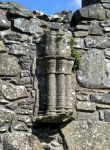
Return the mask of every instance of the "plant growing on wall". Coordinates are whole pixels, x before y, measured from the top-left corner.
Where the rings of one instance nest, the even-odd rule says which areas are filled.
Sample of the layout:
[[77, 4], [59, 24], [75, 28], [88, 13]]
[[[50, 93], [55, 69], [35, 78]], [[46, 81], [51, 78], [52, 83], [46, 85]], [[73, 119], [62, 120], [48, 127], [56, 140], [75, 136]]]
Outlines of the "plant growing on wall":
[[72, 37], [70, 41], [71, 52], [71, 56], [75, 58], [74, 69], [77, 70], [80, 68], [81, 56], [78, 51], [74, 48], [75, 43], [76, 44], [73, 37]]

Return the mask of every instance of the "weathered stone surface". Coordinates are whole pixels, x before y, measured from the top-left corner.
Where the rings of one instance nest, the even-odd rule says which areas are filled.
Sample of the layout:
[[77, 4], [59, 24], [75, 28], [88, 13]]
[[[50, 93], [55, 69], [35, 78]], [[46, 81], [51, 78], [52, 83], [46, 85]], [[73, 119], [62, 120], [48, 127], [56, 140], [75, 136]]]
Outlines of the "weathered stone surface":
[[100, 22], [100, 24], [102, 27], [106, 27], [110, 26], [110, 21], [108, 20]]
[[106, 32], [110, 32], [110, 27], [104, 27], [104, 31]]
[[73, 33], [74, 37], [86, 37], [88, 34], [88, 32], [86, 31], [77, 31]]
[[26, 11], [21, 11], [14, 9], [10, 10], [9, 9], [9, 14], [13, 16], [17, 16], [18, 17], [19, 16], [27, 18], [32, 18], [33, 16], [32, 12], [28, 11], [24, 10]]
[[77, 110], [82, 110], [94, 112], [96, 109], [96, 105], [94, 103], [88, 102], [78, 102], [77, 105]]
[[80, 111], [82, 112], [78, 111], [77, 114], [76, 119], [79, 120], [90, 120], [95, 121], [99, 120], [99, 116], [98, 112], [84, 112]]
[[15, 55], [27, 55], [29, 51], [28, 46], [27, 48], [27, 44], [12, 44], [9, 49], [9, 53]]
[[96, 93], [98, 94], [91, 94], [90, 96], [90, 100], [93, 102], [104, 104], [110, 104], [110, 94]]
[[86, 47], [93, 48], [97, 48], [102, 49], [110, 47], [110, 42], [108, 41], [110, 41], [108, 37], [107, 37], [102, 36], [104, 37], [100, 36], [91, 37], [93, 36], [89, 36], [85, 38]]
[[48, 25], [48, 27], [52, 30], [59, 30], [62, 26], [63, 24], [62, 23], [50, 22]]
[[75, 44], [74, 46], [73, 44], [74, 48], [79, 48], [83, 49], [84, 47], [84, 40], [81, 38], [74, 38]]
[[20, 41], [21, 42], [30, 40], [28, 39], [30, 38], [26, 35], [15, 32], [4, 32], [2, 33], [1, 31], [1, 34], [2, 38], [7, 40], [8, 42], [12, 41], [14, 42], [18, 41], [16, 42]]
[[6, 18], [6, 16], [5, 11], [4, 13], [1, 9], [0, 12], [0, 31], [1, 29], [5, 29], [9, 28], [10, 24]]
[[10, 133], [6, 133], [3, 137], [3, 149], [6, 150], [27, 150], [25, 149], [32, 150], [43, 150], [43, 149], [37, 137], [36, 137], [30, 133], [20, 132], [14, 132]]
[[103, 7], [107, 9], [110, 9], [110, 3], [102, 3]]
[[110, 3], [110, 1], [108, 0], [99, 0], [103, 3]]
[[19, 19], [14, 19], [14, 27], [18, 29], [23, 32], [32, 34], [39, 33], [37, 34], [42, 34], [43, 32], [43, 30], [39, 25], [37, 21], [38, 20], [29, 20], [31, 21], [21, 18], [17, 18]]
[[76, 28], [78, 30], [84, 31], [88, 31], [89, 29], [89, 25], [85, 25], [81, 24], [79, 25], [77, 25]]
[[3, 108], [0, 108], [0, 127], [5, 125], [6, 123], [10, 123], [12, 120], [14, 112], [13, 114], [13, 112]]
[[105, 58], [104, 53], [103, 55], [103, 51], [95, 49], [90, 49], [89, 51], [85, 52], [86, 53], [82, 55], [82, 57], [80, 69], [77, 73], [77, 77], [79, 82], [81, 86], [89, 88], [100, 88], [104, 89], [105, 88], [109, 88], [110, 86], [109, 75], [110, 69], [109, 71], [110, 60], [106, 59]]
[[17, 58], [13, 56], [5, 54], [0, 54], [0, 76], [17, 76], [20, 71], [20, 66], [19, 66]]
[[108, 58], [109, 60], [110, 56], [110, 48], [106, 49], [105, 48], [105, 53], [104, 53], [107, 59]]
[[5, 98], [10, 101], [13, 101], [21, 98], [28, 97], [28, 94], [26, 88], [23, 86], [16, 86], [12, 84], [5, 84], [3, 82], [1, 86], [0, 84], [1, 91]]
[[0, 41], [0, 54], [1, 52], [5, 52], [9, 49], [7, 48], [6, 48], [3, 42], [4, 41]]
[[78, 121], [73, 121], [64, 128], [63, 127], [62, 132], [66, 142], [66, 144], [69, 150], [103, 150], [101, 149], [105, 150], [110, 149], [110, 131], [110, 123], [100, 122], [94, 122]]
[[91, 35], [103, 35], [103, 33], [102, 29], [99, 25], [99, 22], [97, 21], [92, 21], [90, 26], [89, 33]]
[[110, 110], [104, 112], [104, 117], [105, 121], [110, 122]]
[[33, 114], [33, 110], [30, 110], [18, 108], [15, 112], [20, 115], [32, 115]]
[[104, 20], [106, 18], [106, 14], [105, 10], [101, 4], [93, 4], [95, 5], [90, 5], [86, 7], [80, 9], [74, 13], [75, 21], [80, 21], [84, 18], [89, 19], [93, 19]]

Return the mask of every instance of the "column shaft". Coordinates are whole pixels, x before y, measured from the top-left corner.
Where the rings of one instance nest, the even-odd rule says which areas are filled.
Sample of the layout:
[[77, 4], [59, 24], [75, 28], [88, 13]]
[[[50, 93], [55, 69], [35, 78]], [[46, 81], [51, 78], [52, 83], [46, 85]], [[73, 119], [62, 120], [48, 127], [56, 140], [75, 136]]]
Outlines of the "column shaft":
[[48, 59], [47, 66], [47, 114], [54, 114], [56, 110], [56, 79], [55, 75], [56, 67], [56, 60], [54, 59], [50, 59], [49, 61]]

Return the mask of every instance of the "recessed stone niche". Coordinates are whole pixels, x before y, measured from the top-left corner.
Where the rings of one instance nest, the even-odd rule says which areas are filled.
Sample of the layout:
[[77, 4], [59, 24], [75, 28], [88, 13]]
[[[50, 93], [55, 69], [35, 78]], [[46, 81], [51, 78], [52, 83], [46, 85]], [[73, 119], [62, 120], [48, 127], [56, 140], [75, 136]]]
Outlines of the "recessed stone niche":
[[39, 84], [39, 101], [38, 116], [37, 121], [46, 122], [57, 122], [55, 123], [66, 121], [72, 118], [73, 106], [72, 90], [71, 83], [71, 76], [72, 68], [74, 64], [74, 60], [71, 56], [71, 50], [70, 45], [69, 43], [71, 38], [71, 34], [70, 32], [66, 33], [66, 36], [64, 33], [60, 34], [57, 35], [57, 32], [54, 32], [50, 31], [45, 34], [46, 41], [45, 44], [44, 55], [41, 57], [40, 55], [37, 60], [38, 64], [38, 66], [36, 72]]

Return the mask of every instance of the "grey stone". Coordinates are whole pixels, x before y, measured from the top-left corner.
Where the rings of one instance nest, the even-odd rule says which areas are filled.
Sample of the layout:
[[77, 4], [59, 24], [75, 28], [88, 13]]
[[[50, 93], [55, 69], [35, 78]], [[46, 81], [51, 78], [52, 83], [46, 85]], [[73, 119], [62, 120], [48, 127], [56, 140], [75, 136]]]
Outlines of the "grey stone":
[[6, 3], [0, 3], [0, 8], [5, 9], [9, 9], [7, 10], [11, 9], [15, 9], [21, 11], [28, 11], [28, 9], [19, 4], [12, 2], [8, 2]]
[[89, 98], [89, 96], [85, 95], [77, 94], [79, 95], [76, 95], [77, 100], [80, 101], [87, 101]]
[[14, 27], [25, 33], [36, 34], [43, 34], [43, 30], [39, 25], [37, 22], [37, 20], [33, 19], [35, 20], [29, 20], [31, 21], [21, 18], [17, 18], [19, 19], [14, 19]]
[[29, 37], [26, 35], [15, 32], [4, 32], [3, 36], [2, 36], [4, 40], [5, 38], [8, 42], [13, 41], [18, 41], [23, 42], [24, 41], [28, 41]]
[[31, 66], [31, 63], [27, 62], [20, 62], [21, 69], [26, 70], [30, 70]]
[[19, 17], [17, 16], [19, 16], [27, 18], [32, 18], [33, 16], [32, 12], [28, 11], [24, 10], [26, 11], [15, 10], [17, 9], [12, 9], [8, 11], [10, 15], [15, 16]]
[[27, 45], [28, 44], [12, 44], [9, 48], [9, 53], [15, 55], [27, 55], [29, 51], [29, 49]]
[[5, 98], [10, 101], [13, 101], [21, 98], [28, 97], [28, 94], [26, 88], [23, 86], [16, 86], [12, 84], [8, 84], [2, 83], [2, 85], [0, 85], [1, 91]]
[[3, 42], [4, 41], [0, 41], [0, 54], [2, 51], [2, 53], [7, 51], [9, 49], [7, 48], [6, 48]]
[[0, 127], [4, 126], [6, 124], [11, 122], [14, 114], [12, 111], [2, 108], [0, 108]]
[[96, 19], [100, 20], [104, 20], [106, 18], [106, 14], [105, 10], [101, 4], [96, 4], [88, 6], [89, 16], [88, 18]]
[[103, 31], [104, 30], [106, 32], [110, 32], [110, 27], [104, 27]]
[[89, 33], [91, 35], [103, 35], [103, 32], [100, 26], [99, 27], [99, 22], [97, 21], [92, 21], [90, 26]]
[[89, 29], [89, 25], [86, 25], [80, 24], [76, 26], [76, 29], [79, 30], [88, 31]]
[[84, 47], [84, 42], [83, 38], [74, 38], [75, 45], [74, 43], [73, 47], [76, 48], [83, 49]]
[[62, 26], [64, 24], [55, 22], [50, 22], [48, 25], [48, 27], [52, 30], [59, 30]]
[[110, 49], [109, 48], [104, 50], [106, 51], [104, 52], [105, 56], [105, 57], [109, 59], [110, 57]]
[[110, 132], [109, 127], [110, 129], [110, 123], [98, 121], [91, 122], [83, 121], [74, 121], [70, 123], [62, 129], [61, 129], [66, 142], [67, 146], [69, 150], [101, 150], [103, 149], [104, 150], [110, 149], [110, 144], [109, 140]]
[[110, 87], [109, 82], [109, 72], [110, 72], [109, 68], [110, 60], [105, 59], [105, 57], [103, 53], [103, 51], [95, 49], [90, 49], [90, 50], [86, 52], [83, 54], [82, 55], [80, 68], [77, 73], [77, 77], [79, 82], [81, 86], [88, 88], [93, 88], [97, 89], [98, 88], [102, 89], [106, 88], [105, 89]]
[[4, 99], [0, 99], [0, 104], [3, 105], [4, 105], [9, 103], [10, 102]]
[[106, 111], [104, 111], [104, 115], [105, 121], [110, 122], [110, 110]]
[[106, 27], [110, 26], [110, 21], [108, 20], [104, 21], [103, 21], [99, 23], [102, 27]]
[[103, 36], [98, 36], [92, 37], [94, 36], [89, 36], [85, 38], [86, 47], [92, 48], [96, 48], [103, 49], [110, 47], [110, 42], [108, 41], [110, 41], [108, 37], [103, 37], [105, 36], [101, 37]]
[[108, 0], [99, 0], [103, 3], [110, 3], [110, 1]]
[[90, 100], [93, 102], [99, 103], [102, 104], [110, 104], [110, 94], [104, 94], [99, 93], [95, 94], [91, 94], [90, 96]]
[[15, 57], [10, 55], [4, 54], [0, 54], [0, 76], [17, 76], [20, 71], [20, 67], [18, 63], [18, 59]]
[[7, 108], [11, 110], [15, 110], [18, 106], [17, 103], [9, 103], [11, 104], [7, 104], [6, 107]]
[[18, 108], [18, 110], [17, 108], [15, 112], [20, 115], [32, 115], [33, 114], [33, 110], [29, 110]]
[[106, 13], [107, 13], [107, 18], [110, 18], [110, 11], [108, 9]]
[[31, 84], [31, 78], [29, 77], [23, 77], [25, 78], [20, 78], [16, 80], [12, 80], [13, 83], [17, 85], [22, 85]]
[[94, 112], [96, 109], [96, 105], [94, 103], [88, 102], [78, 102], [77, 105], [77, 110], [89, 111]]
[[95, 5], [90, 5], [86, 7], [80, 9], [74, 13], [74, 14], [76, 21], [80, 20], [80, 21], [84, 18], [89, 19], [87, 18], [93, 19], [104, 20], [106, 18], [106, 14], [105, 10], [101, 4], [93, 4]]
[[10, 24], [6, 18], [6, 16], [5, 11], [4, 13], [1, 9], [0, 12], [0, 30], [3, 29], [8, 29], [10, 25]]
[[26, 131], [24, 132], [28, 131], [28, 129], [25, 123], [24, 122], [14, 121], [13, 120], [11, 127], [11, 129], [18, 131]]
[[106, 9], [110, 9], [110, 3], [102, 3], [103, 7]]
[[32, 121], [30, 116], [28, 116], [22, 115], [24, 116], [20, 115], [18, 116], [17, 114], [17, 120], [21, 122], [23, 122], [29, 126], [32, 125]]
[[78, 111], [77, 113], [76, 120], [90, 120], [95, 121], [99, 120], [99, 116], [98, 112], [85, 112], [87, 111], [84, 112], [80, 111], [82, 112]]
[[21, 79], [22, 78], [25, 77], [29, 77], [30, 75], [30, 71], [26, 70], [22, 70], [20, 74]]
[[76, 31], [73, 33], [74, 37], [86, 37], [88, 34], [88, 32], [86, 31]]
[[11, 133], [8, 133], [4, 134], [3, 139], [3, 149], [6, 150], [27, 150], [25, 149], [32, 150], [43, 150], [43, 148], [40, 143], [40, 142], [37, 137], [31, 134], [32, 133], [19, 132], [15, 131]]

